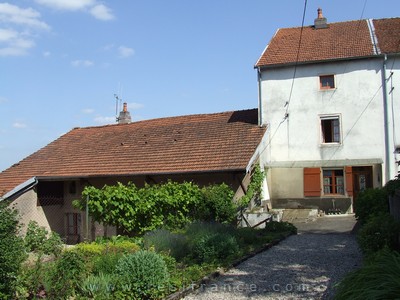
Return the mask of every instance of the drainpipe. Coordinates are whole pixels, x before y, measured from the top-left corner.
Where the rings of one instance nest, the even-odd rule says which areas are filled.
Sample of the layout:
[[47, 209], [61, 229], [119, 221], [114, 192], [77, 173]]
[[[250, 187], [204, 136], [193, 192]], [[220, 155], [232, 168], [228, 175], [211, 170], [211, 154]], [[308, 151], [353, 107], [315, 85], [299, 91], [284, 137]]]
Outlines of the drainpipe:
[[257, 68], [257, 72], [258, 90], [258, 125], [261, 126], [263, 125], [262, 114], [262, 105], [261, 88], [261, 74], [260, 67]]
[[383, 63], [382, 81], [383, 97], [384, 119], [384, 124], [385, 146], [385, 168], [384, 172], [385, 176], [385, 180], [384, 183], [388, 182], [390, 179], [390, 169], [391, 171], [390, 162], [390, 156], [391, 158], [389, 147], [390, 143], [389, 142], [389, 131], [388, 120], [389, 122], [388, 113], [388, 107], [387, 82], [386, 78], [387, 62], [387, 56], [385, 53]]

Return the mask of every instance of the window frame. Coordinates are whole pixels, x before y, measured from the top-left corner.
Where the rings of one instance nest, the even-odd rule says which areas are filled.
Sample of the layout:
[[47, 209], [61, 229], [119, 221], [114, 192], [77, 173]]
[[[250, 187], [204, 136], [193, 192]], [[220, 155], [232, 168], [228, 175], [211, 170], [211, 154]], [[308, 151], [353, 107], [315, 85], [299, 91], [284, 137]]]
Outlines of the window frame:
[[[322, 146], [323, 145], [338, 145], [342, 144], [342, 125], [341, 115], [339, 114], [333, 114], [331, 115], [320, 115], [319, 118], [320, 138]], [[330, 125], [330, 132], [329, 135], [326, 134], [326, 132], [329, 128], [323, 125], [329, 121], [333, 124]], [[332, 123], [337, 120], [338, 124], [336, 125]], [[329, 136], [332, 138], [328, 141], [327, 140], [327, 136]], [[339, 130], [337, 131], [339, 132], [335, 132], [335, 129]], [[338, 135], [338, 138], [336, 138], [336, 135]]]
[[[80, 233], [81, 218], [81, 214], [80, 213], [76, 213], [70, 212], [71, 213], [66, 213], [67, 229], [67, 235], [70, 236], [79, 235]], [[71, 220], [70, 218], [71, 216]]]
[[[336, 195], [345, 196], [346, 194], [346, 173], [344, 169], [342, 168], [323, 168], [322, 171], [322, 189], [323, 195]], [[325, 181], [326, 178], [330, 178], [331, 180], [329, 184], [328, 185]], [[325, 172], [329, 172], [330, 171], [331, 172], [331, 176], [329, 176], [325, 175]], [[329, 187], [330, 191], [331, 192], [326, 192], [326, 187]], [[341, 184], [338, 184], [338, 179], [341, 178]], [[338, 186], [341, 190], [341, 193], [338, 188]]]
[[[335, 75], [333, 74], [326, 74], [322, 75], [319, 75], [319, 89], [323, 91], [328, 90], [332, 90], [336, 89], [336, 84]], [[324, 82], [329, 83], [331, 82], [333, 84], [325, 85], [323, 84]], [[329, 79], [325, 81], [324, 80], [324, 79]]]

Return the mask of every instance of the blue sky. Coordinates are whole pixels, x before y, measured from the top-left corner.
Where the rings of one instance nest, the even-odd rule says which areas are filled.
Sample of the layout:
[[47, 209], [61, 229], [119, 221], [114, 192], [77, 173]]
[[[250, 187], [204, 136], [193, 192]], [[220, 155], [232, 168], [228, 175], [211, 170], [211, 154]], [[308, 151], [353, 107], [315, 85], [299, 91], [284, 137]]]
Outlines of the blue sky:
[[[115, 93], [127, 104], [134, 121], [171, 116], [257, 108], [257, 88], [256, 73], [253, 66], [275, 32], [278, 28], [301, 26], [304, 1], [298, 0], [269, 1], [265, 0], [204, 0], [200, 1], [180, 0], [104, 0], [10, 0], [0, 4], [0, 171], [9, 167], [75, 127], [95, 126], [115, 123]], [[317, 8], [321, 7], [329, 23], [366, 18], [400, 17], [400, 2], [396, 0], [308, 0], [304, 25], [311, 25], [317, 14]]]

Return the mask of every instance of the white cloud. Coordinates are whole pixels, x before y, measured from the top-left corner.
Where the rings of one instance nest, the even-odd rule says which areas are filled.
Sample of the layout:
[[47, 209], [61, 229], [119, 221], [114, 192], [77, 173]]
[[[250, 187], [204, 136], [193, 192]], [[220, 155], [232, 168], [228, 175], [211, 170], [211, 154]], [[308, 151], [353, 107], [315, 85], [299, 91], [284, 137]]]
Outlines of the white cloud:
[[111, 20], [115, 18], [110, 8], [103, 4], [99, 4], [96, 0], [35, 0], [35, 2], [41, 5], [54, 9], [58, 10], [75, 11], [83, 11], [87, 12], [97, 19], [105, 21]]
[[124, 58], [130, 57], [130, 56], [134, 55], [134, 49], [124, 46], [120, 46], [118, 49], [119, 57]]
[[86, 114], [90, 114], [94, 113], [94, 109], [88, 108], [85, 109], [84, 110], [83, 108], [82, 113]]
[[114, 19], [114, 16], [109, 8], [102, 4], [97, 4], [99, 5], [96, 5], [90, 9], [90, 14], [96, 18], [97, 19], [105, 21], [112, 20]]
[[18, 7], [18, 6], [7, 3], [0, 3], [0, 21], [4, 22], [4, 23], [20, 25], [26, 26], [30, 28], [36, 28], [48, 30], [51, 27], [44, 22], [40, 20], [41, 16], [39, 12], [31, 8], [26, 8], [26, 9]]
[[98, 124], [104, 125], [107, 124], [112, 124], [116, 123], [116, 118], [114, 117], [108, 117], [98, 116], [94, 118], [94, 122]]
[[94, 5], [95, 5], [96, 1], [94, 0], [35, 0], [36, 3], [55, 9], [60, 10], [68, 10], [73, 11], [78, 10], [85, 9]]
[[88, 60], [73, 60], [75, 61], [71, 61], [71, 65], [75, 67], [90, 67], [94, 65], [94, 63], [92, 61]]
[[24, 9], [8, 3], [0, 3], [0, 23], [5, 25], [8, 28], [0, 28], [0, 56], [20, 56], [28, 54], [28, 50], [35, 46], [33, 36], [37, 34], [37, 30], [50, 30], [50, 26], [45, 23], [46, 22], [41, 21], [39, 12], [31, 8]]
[[0, 104], [3, 103], [8, 102], [8, 99], [4, 97], [1, 97], [0, 95]]
[[15, 122], [11, 125], [15, 128], [22, 129], [22, 128], [26, 128], [28, 126], [24, 123], [19, 122]]
[[48, 57], [52, 54], [51, 53], [50, 51], [46, 51], [42, 53], [44, 57]]

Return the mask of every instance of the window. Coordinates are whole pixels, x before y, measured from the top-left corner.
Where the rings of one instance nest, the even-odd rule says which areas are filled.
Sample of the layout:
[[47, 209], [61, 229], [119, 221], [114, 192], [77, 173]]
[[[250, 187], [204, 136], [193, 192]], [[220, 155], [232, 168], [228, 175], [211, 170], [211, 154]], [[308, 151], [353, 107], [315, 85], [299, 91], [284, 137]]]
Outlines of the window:
[[344, 185], [344, 173], [342, 169], [334, 169], [330, 170], [323, 170], [323, 188], [324, 194], [339, 194], [343, 195], [345, 194]]
[[324, 76], [320, 76], [320, 89], [333, 89], [335, 88], [335, 84], [334, 75], [322, 75]]
[[80, 229], [81, 217], [79, 213], [67, 213], [67, 235], [79, 235], [80, 231]]
[[321, 117], [321, 127], [322, 139], [322, 143], [340, 143], [341, 134], [340, 133], [340, 123], [339, 116], [333, 116], [329, 117]]
[[60, 181], [44, 181], [40, 182], [39, 183], [37, 189], [38, 205], [40, 206], [59, 205], [63, 205], [64, 201], [64, 183]]

